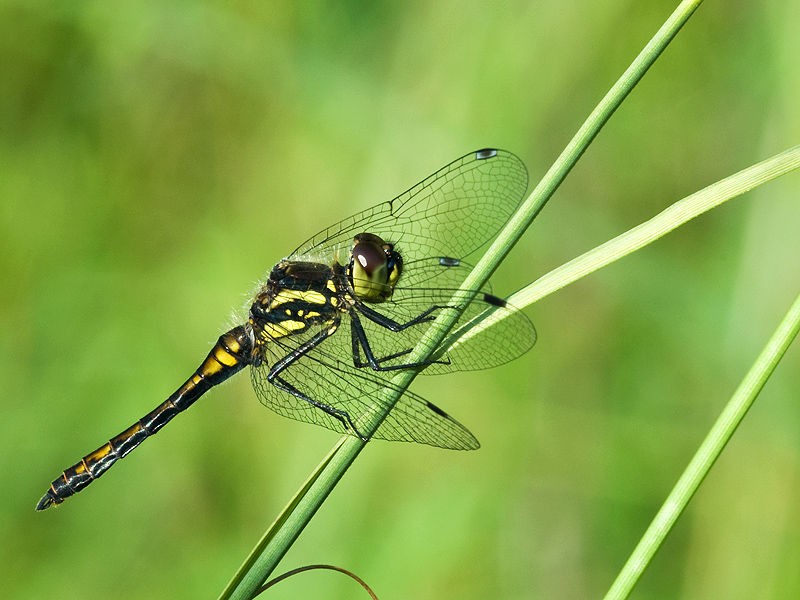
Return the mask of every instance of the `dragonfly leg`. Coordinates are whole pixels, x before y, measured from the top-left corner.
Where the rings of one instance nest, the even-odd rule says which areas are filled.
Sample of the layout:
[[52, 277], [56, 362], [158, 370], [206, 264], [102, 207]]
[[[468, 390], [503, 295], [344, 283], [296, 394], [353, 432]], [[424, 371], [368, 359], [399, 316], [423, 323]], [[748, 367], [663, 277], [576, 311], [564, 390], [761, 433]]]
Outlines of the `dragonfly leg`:
[[276, 387], [310, 404], [335, 418], [342, 423], [346, 430], [350, 430], [364, 441], [368, 441], [368, 437], [362, 435], [353, 422], [347, 411], [332, 407], [305, 394], [296, 387], [284, 379], [280, 374], [295, 362], [331, 336], [338, 328], [340, 320], [336, 319], [331, 326], [320, 332], [272, 366], [267, 376], [268, 381]]
[[284, 379], [279, 374], [271, 373], [268, 376], [270, 383], [280, 389], [310, 404], [335, 418], [342, 423], [346, 430], [349, 429], [364, 441], [368, 441], [368, 437], [363, 435], [357, 428], [353, 422], [348, 412], [343, 410], [334, 408], [322, 402], [316, 400], [308, 396]]
[[414, 318], [404, 323], [401, 323], [373, 309], [362, 302], [357, 305], [357, 310], [370, 320], [381, 326], [394, 332], [398, 332], [410, 327], [423, 323], [429, 322], [437, 318], [433, 314], [435, 311], [447, 308], [455, 308], [455, 307], [444, 305], [436, 305], [429, 308]]
[[[413, 350], [411, 348], [389, 355], [378, 358], [374, 354], [371, 348], [368, 338], [358, 315], [354, 311], [351, 314], [351, 338], [353, 361], [355, 367], [360, 368], [368, 366], [377, 371], [388, 371], [421, 367], [427, 366], [431, 364], [448, 364], [447, 361], [430, 360], [406, 363], [397, 365], [385, 366], [380, 364], [408, 354]], [[366, 360], [366, 362], [362, 361], [361, 356], [361, 349], [363, 349]], [[425, 317], [427, 321], [434, 317]], [[415, 321], [418, 323], [423, 321]]]

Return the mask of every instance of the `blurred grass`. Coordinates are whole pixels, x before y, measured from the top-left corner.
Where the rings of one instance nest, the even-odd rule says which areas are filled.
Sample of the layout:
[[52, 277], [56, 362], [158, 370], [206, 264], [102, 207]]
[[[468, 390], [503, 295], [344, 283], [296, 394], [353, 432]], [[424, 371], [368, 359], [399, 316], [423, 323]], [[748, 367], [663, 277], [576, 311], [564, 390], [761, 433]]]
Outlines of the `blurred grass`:
[[[3, 598], [215, 597], [271, 520], [337, 437], [329, 432], [278, 418], [258, 404], [245, 376], [217, 390], [62, 509], [36, 515], [32, 507], [57, 473], [161, 402], [197, 365], [258, 277], [304, 239], [340, 216], [395, 195], [467, 150], [489, 145], [504, 147], [522, 156], [536, 180], [596, 102], [669, 13], [675, 3], [409, 3], [387, 6], [337, 3], [314, 5], [188, 2], [173, 5], [0, 1], [0, 312], [4, 343], [0, 347], [0, 475], [6, 483], [0, 514], [0, 582]], [[604, 593], [685, 464], [798, 290], [800, 277], [797, 172], [712, 212], [639, 253], [536, 304], [530, 312], [541, 337], [531, 354], [500, 370], [417, 380], [413, 387], [468, 424], [484, 446], [473, 454], [398, 444], [372, 443], [283, 562], [285, 567], [324, 561], [353, 570], [383, 597], [595, 598]], [[609, 124], [494, 279], [495, 292], [506, 295], [576, 255], [650, 217], [678, 198], [798, 142], [798, 6], [787, 0], [755, 4], [706, 2]], [[794, 508], [800, 485], [798, 352], [792, 349], [636, 591], [646, 598], [793, 598], [799, 589], [800, 521]], [[352, 581], [322, 572], [292, 579], [271, 592], [273, 597], [353, 597]]]

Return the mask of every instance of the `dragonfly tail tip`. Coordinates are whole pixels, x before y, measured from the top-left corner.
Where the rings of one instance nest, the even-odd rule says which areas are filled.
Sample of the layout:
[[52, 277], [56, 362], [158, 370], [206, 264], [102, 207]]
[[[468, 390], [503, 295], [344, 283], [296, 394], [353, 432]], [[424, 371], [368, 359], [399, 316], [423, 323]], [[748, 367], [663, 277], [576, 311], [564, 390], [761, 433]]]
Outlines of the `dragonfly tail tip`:
[[36, 509], [37, 512], [45, 510], [54, 505], [58, 504], [56, 497], [53, 494], [51, 489], [41, 498], [37, 504]]

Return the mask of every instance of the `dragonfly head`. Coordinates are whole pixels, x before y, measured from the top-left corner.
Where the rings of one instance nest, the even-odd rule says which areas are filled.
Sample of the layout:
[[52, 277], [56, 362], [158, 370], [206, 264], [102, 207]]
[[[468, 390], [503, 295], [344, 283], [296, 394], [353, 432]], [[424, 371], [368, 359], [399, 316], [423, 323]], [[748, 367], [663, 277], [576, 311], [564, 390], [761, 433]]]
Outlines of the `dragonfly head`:
[[355, 236], [350, 252], [350, 259], [347, 272], [350, 283], [357, 297], [362, 301], [374, 303], [384, 302], [392, 295], [393, 289], [400, 277], [403, 265], [402, 258], [392, 244], [386, 242], [376, 235], [367, 233], [363, 233]]

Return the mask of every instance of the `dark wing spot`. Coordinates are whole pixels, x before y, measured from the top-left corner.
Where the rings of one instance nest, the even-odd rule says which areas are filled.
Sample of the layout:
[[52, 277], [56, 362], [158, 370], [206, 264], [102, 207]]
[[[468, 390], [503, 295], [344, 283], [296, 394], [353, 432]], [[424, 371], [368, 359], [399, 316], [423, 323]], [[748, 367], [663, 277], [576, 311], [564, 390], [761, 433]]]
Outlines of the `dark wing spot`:
[[439, 257], [439, 262], [440, 266], [449, 267], [456, 267], [460, 265], [460, 260], [456, 258], [448, 257]]
[[507, 307], [507, 302], [500, 298], [491, 294], [485, 293], [483, 295], [483, 299], [486, 303], [503, 308]]
[[476, 159], [481, 160], [491, 158], [497, 155], [497, 149], [486, 148], [476, 152]]
[[428, 401], [425, 401], [428, 408], [432, 410], [434, 412], [442, 417], [447, 418], [450, 416], [441, 409], [435, 405]]

